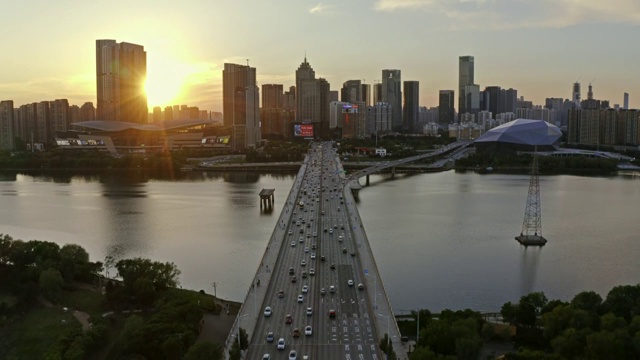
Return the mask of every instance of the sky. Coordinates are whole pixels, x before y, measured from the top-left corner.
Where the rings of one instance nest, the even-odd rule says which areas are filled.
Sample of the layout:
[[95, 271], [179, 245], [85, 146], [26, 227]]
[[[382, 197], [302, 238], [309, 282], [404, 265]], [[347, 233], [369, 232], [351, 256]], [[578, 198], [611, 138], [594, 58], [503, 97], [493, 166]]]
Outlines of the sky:
[[306, 56], [317, 76], [328, 79], [332, 90], [339, 90], [345, 81], [358, 78], [370, 84], [380, 80], [382, 69], [401, 69], [403, 79], [420, 81], [420, 106], [437, 106], [439, 90], [458, 88], [458, 56], [475, 56], [475, 81], [482, 88], [495, 85], [518, 90], [518, 95], [539, 105], [548, 97], [571, 98], [572, 82], [582, 83], [582, 97], [586, 99], [588, 83], [592, 83], [595, 99], [610, 100], [611, 104], [622, 104], [623, 92], [629, 92], [631, 108], [640, 108], [640, 0], [430, 0], [195, 0], [170, 1], [162, 0], [6, 0], [0, 12], [0, 100], [13, 100], [16, 107], [26, 103], [65, 98], [75, 105], [90, 101], [96, 104], [95, 39], [110, 39], [143, 45], [147, 53], [147, 83], [149, 107], [184, 104], [214, 111], [222, 110], [222, 69], [225, 62], [248, 64], [257, 69], [257, 84], [278, 83], [288, 87], [295, 84], [295, 71]]

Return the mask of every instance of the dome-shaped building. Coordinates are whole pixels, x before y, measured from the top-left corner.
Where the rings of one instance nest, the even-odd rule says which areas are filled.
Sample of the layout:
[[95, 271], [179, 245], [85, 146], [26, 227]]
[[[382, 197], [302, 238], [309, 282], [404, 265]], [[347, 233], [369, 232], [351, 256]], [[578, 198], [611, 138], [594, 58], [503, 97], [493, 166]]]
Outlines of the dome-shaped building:
[[511, 153], [519, 151], [533, 151], [537, 148], [538, 151], [552, 151], [557, 150], [562, 134], [560, 129], [556, 126], [541, 120], [518, 119], [494, 128], [488, 131], [475, 140], [474, 144], [478, 152], [483, 153]]

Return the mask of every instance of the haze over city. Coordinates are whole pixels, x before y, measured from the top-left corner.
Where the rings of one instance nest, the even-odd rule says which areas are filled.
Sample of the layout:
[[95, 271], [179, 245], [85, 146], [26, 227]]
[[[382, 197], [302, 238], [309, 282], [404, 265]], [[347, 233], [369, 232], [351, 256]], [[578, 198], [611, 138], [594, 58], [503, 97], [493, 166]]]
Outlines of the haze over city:
[[457, 0], [299, 1], [253, 2], [194, 0], [178, 4], [167, 1], [68, 1], [63, 4], [38, 1], [11, 2], [4, 5], [0, 17], [4, 49], [0, 64], [0, 98], [13, 100], [16, 105], [56, 98], [67, 98], [73, 105], [96, 100], [95, 39], [113, 39], [143, 45], [147, 54], [148, 107], [185, 103], [209, 110], [222, 111], [222, 69], [225, 62], [247, 64], [256, 68], [258, 84], [275, 83], [294, 86], [296, 69], [306, 56], [318, 76], [328, 79], [332, 90], [338, 90], [346, 79], [360, 79], [372, 84], [381, 78], [381, 69], [401, 69], [403, 79], [420, 81], [420, 106], [437, 106], [439, 89], [457, 89], [459, 55], [475, 56], [475, 82], [483, 86], [497, 85], [519, 89], [518, 95], [541, 105], [546, 97], [570, 98], [572, 82], [594, 83], [595, 97], [621, 105], [624, 91], [630, 93], [630, 108], [640, 106], [640, 72], [636, 63], [640, 56], [640, 49], [633, 46], [640, 18], [640, 3], [634, 0], [617, 0], [606, 2], [598, 0], [493, 0]]

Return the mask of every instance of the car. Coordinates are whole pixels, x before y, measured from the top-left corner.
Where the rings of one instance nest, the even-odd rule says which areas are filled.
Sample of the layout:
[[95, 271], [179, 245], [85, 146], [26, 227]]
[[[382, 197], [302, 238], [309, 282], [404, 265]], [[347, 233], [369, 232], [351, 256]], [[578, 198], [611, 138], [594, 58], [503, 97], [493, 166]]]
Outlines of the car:
[[270, 354], [267, 353], [263, 355], [262, 360], [271, 360], [271, 358]]
[[278, 341], [277, 345], [277, 349], [280, 350], [284, 350], [286, 345], [285, 342], [284, 338], [280, 338]]
[[302, 267], [306, 266], [306, 260], [303, 259], [301, 262], [301, 266], [304, 266]]
[[283, 298], [285, 294], [284, 291], [285, 290], [279, 290], [278, 293], [278, 298]]
[[290, 267], [289, 272], [290, 275], [293, 275], [295, 272], [293, 267]]
[[326, 294], [326, 290], [323, 286], [323, 288], [321, 288], [320, 293], [321, 295], [325, 295]]
[[297, 300], [298, 303], [302, 303], [304, 300], [304, 299], [303, 295], [298, 295]]
[[301, 235], [302, 234], [304, 233], [304, 229], [302, 227], [300, 230]]
[[300, 329], [296, 328], [295, 327], [292, 331], [292, 337], [294, 338], [298, 338], [300, 335]]
[[323, 263], [326, 259], [324, 255], [322, 255], [320, 259]]
[[333, 270], [335, 269], [335, 264], [331, 264], [330, 268]]
[[291, 231], [290, 229], [288, 232], [288, 235], [292, 235], [293, 233], [292, 229]]
[[334, 229], [337, 229], [338, 225], [336, 224], [334, 224]]
[[311, 248], [312, 250], [316, 250], [317, 246], [317, 244], [313, 243]]
[[347, 252], [347, 248], [346, 247], [342, 249], [342, 251], [345, 255]]
[[313, 313], [313, 311], [311, 307], [307, 307], [306, 310], [306, 314], [307, 316], [311, 316]]
[[302, 243], [304, 242], [304, 237], [300, 236], [302, 237], [299, 237], [299, 242]]
[[273, 342], [274, 340], [274, 333], [272, 332], [268, 332], [266, 337], [266, 341], [269, 342]]
[[312, 327], [310, 326], [306, 326], [305, 329], [305, 336], [311, 336], [312, 334]]
[[312, 276], [314, 276], [315, 275], [315, 271], [312, 267], [309, 271], [309, 275]]
[[336, 287], [333, 285], [332, 284], [329, 288], [329, 290], [331, 293], [335, 293], [336, 291]]
[[294, 241], [291, 242], [291, 247], [295, 247], [296, 246], [296, 242]]
[[351, 256], [354, 257], [356, 256], [355, 250], [354, 252], [351, 252]]
[[301, 275], [303, 279], [304, 278], [307, 278], [307, 272], [305, 271], [303, 271]]
[[314, 260], [316, 259], [316, 254], [315, 253], [311, 253], [310, 258]]
[[[325, 227], [323, 231], [326, 232], [329, 230], [326, 228]], [[324, 213], [324, 212], [323, 211], [323, 213]]]
[[343, 241], [344, 237], [341, 235], [338, 236], [338, 241], [341, 242]]
[[332, 234], [333, 234], [333, 229], [329, 229], [329, 233]]
[[354, 281], [350, 279], [347, 281], [348, 286], [354, 286]]
[[292, 276], [291, 278], [291, 282], [294, 283], [298, 282], [297, 281], [297, 280], [296, 276]]
[[264, 311], [264, 316], [266, 317], [270, 317], [272, 313], [272, 310], [270, 306], [267, 306]]
[[288, 360], [297, 360], [297, 352], [295, 350], [291, 350], [289, 354]]
[[304, 293], [308, 293], [308, 285], [304, 285], [302, 288], [301, 292]]
[[305, 247], [304, 250], [305, 253], [308, 253], [309, 252], [309, 248], [307, 247]]
[[317, 232], [314, 231], [313, 234], [314, 237], [317, 237]]
[[329, 312], [329, 317], [331, 318], [335, 318], [336, 316], [336, 311], [334, 309], [330, 309]]
[[289, 314], [288, 313], [285, 317], [285, 323], [287, 324], [291, 324], [292, 322], [292, 316]]
[[364, 285], [362, 283], [358, 283], [357, 288], [360, 290], [364, 290]]

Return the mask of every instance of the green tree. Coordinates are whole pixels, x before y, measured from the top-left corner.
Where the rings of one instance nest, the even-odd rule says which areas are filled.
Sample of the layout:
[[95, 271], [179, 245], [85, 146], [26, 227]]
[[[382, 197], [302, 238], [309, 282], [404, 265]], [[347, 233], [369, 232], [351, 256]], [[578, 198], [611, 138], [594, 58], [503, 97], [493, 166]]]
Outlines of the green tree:
[[640, 314], [640, 284], [636, 285], [626, 285], [614, 287], [608, 294], [602, 306], [605, 312], [611, 312], [618, 316], [622, 317], [629, 322], [633, 316]]
[[46, 298], [55, 303], [57, 302], [60, 296], [64, 282], [62, 276], [58, 270], [53, 268], [49, 268], [41, 273], [39, 280], [40, 291]]
[[170, 360], [179, 360], [182, 355], [182, 349], [183, 345], [181, 337], [181, 334], [176, 334], [173, 336], [169, 336], [162, 344], [162, 350], [165, 359]]
[[82, 278], [86, 279], [90, 277], [83, 273], [88, 269], [89, 259], [89, 255], [83, 247], [73, 244], [65, 244], [60, 250], [60, 271], [65, 279], [69, 280], [73, 280], [76, 278]]
[[126, 319], [124, 324], [123, 329], [120, 334], [120, 341], [123, 347], [127, 353], [137, 353], [140, 349], [145, 341], [144, 336], [144, 321], [141, 316], [133, 315]]
[[183, 359], [186, 360], [223, 360], [224, 350], [221, 345], [207, 341], [203, 341], [197, 343], [190, 347], [188, 351], [185, 355]]
[[565, 330], [562, 334], [556, 337], [551, 340], [551, 345], [555, 353], [559, 354], [568, 359], [573, 359], [581, 357], [586, 346], [586, 337], [591, 330], [587, 330], [579, 331], [573, 328], [570, 328]]
[[571, 304], [574, 308], [583, 310], [587, 311], [591, 313], [597, 313], [599, 308], [602, 303], [602, 297], [598, 294], [593, 291], [585, 291], [578, 294], [572, 299]]
[[586, 354], [589, 359], [607, 360], [609, 359], [614, 360], [627, 358], [624, 349], [624, 344], [622, 339], [617, 338], [613, 332], [601, 331], [587, 336], [587, 341]]

